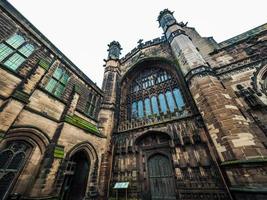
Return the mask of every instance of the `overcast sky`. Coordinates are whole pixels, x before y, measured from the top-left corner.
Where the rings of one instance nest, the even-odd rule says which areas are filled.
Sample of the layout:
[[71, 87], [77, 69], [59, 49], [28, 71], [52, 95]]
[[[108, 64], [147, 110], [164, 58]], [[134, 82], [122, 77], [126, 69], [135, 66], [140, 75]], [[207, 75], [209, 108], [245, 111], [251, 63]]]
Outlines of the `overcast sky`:
[[220, 42], [255, 27], [263, 24], [267, 22], [267, 0], [180, 0], [9, 0], [13, 5], [54, 44], [88, 76], [101, 87], [102, 83], [104, 59], [107, 57], [107, 44], [113, 40], [119, 41], [123, 49], [122, 56], [123, 56], [137, 45], [139, 39], [149, 40], [157, 37], [162, 36], [162, 30], [159, 26], [156, 20], [160, 11], [166, 8], [175, 11], [174, 15], [178, 21], [188, 22], [188, 26], [193, 27], [203, 36], [213, 36], [217, 42]]

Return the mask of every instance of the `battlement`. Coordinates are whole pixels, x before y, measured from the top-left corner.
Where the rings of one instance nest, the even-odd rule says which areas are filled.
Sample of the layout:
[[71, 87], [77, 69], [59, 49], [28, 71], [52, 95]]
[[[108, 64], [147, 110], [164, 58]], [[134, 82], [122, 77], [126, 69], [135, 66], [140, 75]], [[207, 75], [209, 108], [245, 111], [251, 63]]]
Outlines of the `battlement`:
[[122, 63], [126, 61], [131, 57], [141, 50], [148, 47], [152, 46], [157, 45], [166, 41], [166, 40], [165, 36], [161, 36], [163, 37], [159, 37], [152, 40], [147, 41], [143, 43], [144, 42], [140, 42], [138, 46], [133, 49], [123, 57], [122, 56], [121, 61]]

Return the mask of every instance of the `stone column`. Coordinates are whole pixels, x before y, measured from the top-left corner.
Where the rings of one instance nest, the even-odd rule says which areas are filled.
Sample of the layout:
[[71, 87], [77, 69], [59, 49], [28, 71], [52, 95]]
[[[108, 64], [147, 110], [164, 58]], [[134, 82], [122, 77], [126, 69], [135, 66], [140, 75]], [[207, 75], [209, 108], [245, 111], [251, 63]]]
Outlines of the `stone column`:
[[[266, 182], [267, 178], [266, 175], [260, 180], [256, 175], [258, 170], [264, 170], [264, 165], [256, 165], [258, 169], [253, 170], [252, 166], [257, 163], [261, 163], [266, 162], [265, 156], [267, 156], [266, 150], [255, 134], [252, 131], [249, 126], [249, 122], [245, 119], [239, 110], [234, 101], [228, 94], [214, 73], [211, 67], [205, 61], [183, 29], [184, 25], [176, 22], [172, 12], [165, 8], [160, 14], [158, 18], [160, 25], [163, 29], [164, 33], [179, 64], [179, 66], [189, 86], [191, 93], [202, 116], [210, 137], [217, 152], [218, 160], [230, 183], [230, 189], [239, 188], [267, 188]], [[248, 165], [251, 165], [248, 170]]]
[[120, 76], [120, 65], [119, 58], [121, 47], [119, 43], [113, 40], [109, 45], [108, 53], [109, 52], [107, 61], [105, 60], [106, 64], [104, 65], [105, 69], [103, 82], [102, 89], [104, 92], [104, 96], [103, 101], [101, 105], [100, 110], [98, 117], [99, 121], [99, 125], [101, 129], [103, 134], [107, 137], [106, 144], [106, 149], [105, 153], [101, 157], [100, 170], [99, 181], [100, 199], [107, 199], [108, 186], [110, 177], [110, 172], [112, 165], [112, 156], [111, 138], [113, 131], [116, 119], [115, 118], [115, 114], [117, 107], [117, 98], [118, 84], [118, 80]]

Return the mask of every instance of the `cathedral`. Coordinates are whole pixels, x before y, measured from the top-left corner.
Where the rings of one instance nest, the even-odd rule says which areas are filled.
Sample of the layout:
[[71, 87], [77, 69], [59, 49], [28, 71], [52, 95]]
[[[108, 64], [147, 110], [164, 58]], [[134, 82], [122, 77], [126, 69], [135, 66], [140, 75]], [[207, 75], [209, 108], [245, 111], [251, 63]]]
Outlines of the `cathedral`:
[[177, 21], [173, 12], [167, 9], [162, 10], [156, 19], [162, 29], [163, 36], [149, 41], [140, 40], [135, 48], [122, 57], [120, 42], [112, 41], [108, 46], [108, 54], [105, 60], [103, 84], [101, 89], [90, 79], [15, 8], [5, 0], [0, 0], [0, 200], [115, 200], [119, 199], [138, 200], [267, 200], [267, 24], [264, 24], [219, 43], [211, 37], [203, 37], [195, 29], [182, 22]]

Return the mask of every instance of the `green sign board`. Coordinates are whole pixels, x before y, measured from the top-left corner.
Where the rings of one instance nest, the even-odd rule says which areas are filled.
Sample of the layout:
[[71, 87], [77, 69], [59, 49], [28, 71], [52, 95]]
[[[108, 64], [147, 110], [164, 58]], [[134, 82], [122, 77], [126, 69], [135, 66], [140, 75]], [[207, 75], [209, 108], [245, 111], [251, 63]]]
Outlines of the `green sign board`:
[[129, 185], [129, 182], [117, 182], [114, 187], [114, 189], [127, 189]]

